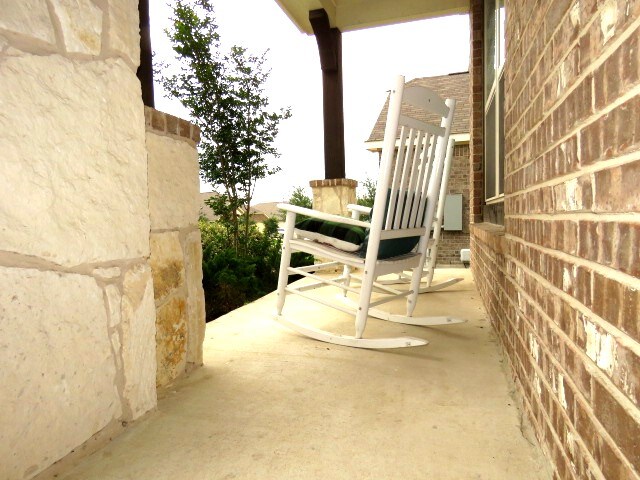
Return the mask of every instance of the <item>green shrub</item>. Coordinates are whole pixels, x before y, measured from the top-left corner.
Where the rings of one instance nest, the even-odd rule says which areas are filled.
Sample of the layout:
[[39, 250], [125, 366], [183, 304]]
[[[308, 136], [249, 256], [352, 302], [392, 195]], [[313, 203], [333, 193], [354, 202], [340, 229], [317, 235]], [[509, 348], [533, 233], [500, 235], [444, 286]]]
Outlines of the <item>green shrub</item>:
[[[222, 222], [214, 221], [200, 220], [199, 224], [201, 233], [203, 249], [203, 285], [205, 297], [206, 320], [211, 321], [276, 289], [278, 278], [282, 243], [282, 239], [278, 231], [278, 223], [276, 218], [266, 220], [261, 230], [253, 223], [247, 228], [248, 236], [240, 238], [244, 247], [239, 253], [232, 248], [232, 242], [228, 230]], [[293, 254], [291, 266], [301, 266], [313, 263], [313, 257], [305, 254]]]
[[205, 297], [206, 320], [210, 321], [231, 311], [245, 304], [251, 298], [253, 286], [256, 281], [254, 272], [255, 268], [248, 259], [239, 258], [232, 249], [215, 252], [213, 245], [209, 245], [203, 249], [203, 286]]

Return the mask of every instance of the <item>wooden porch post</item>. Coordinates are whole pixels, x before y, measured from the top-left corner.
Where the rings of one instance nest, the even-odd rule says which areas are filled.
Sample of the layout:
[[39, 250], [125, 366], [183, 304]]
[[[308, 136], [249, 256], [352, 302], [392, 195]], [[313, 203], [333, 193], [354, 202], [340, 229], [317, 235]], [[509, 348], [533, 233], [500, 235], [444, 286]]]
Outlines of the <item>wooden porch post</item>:
[[324, 9], [309, 11], [309, 18], [317, 41], [323, 78], [324, 146], [325, 168], [325, 179], [345, 178], [344, 116], [343, 107], [341, 32], [336, 28], [331, 28], [327, 14]]
[[152, 52], [150, 34], [149, 0], [139, 0], [138, 4], [139, 16], [140, 40], [140, 64], [137, 70], [137, 75], [141, 83], [143, 104], [146, 106], [154, 108], [153, 72], [152, 59]]

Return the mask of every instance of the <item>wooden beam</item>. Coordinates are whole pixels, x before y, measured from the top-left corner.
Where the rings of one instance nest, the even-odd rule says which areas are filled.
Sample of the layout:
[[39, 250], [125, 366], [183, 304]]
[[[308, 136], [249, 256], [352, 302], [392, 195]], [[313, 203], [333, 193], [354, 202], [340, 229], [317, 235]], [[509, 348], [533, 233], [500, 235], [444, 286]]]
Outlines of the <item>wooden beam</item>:
[[341, 32], [336, 28], [331, 28], [327, 14], [324, 9], [309, 11], [309, 20], [311, 24], [317, 41], [323, 78], [323, 100], [325, 179], [345, 178], [344, 116], [343, 101], [342, 63]]
[[140, 40], [140, 64], [137, 70], [137, 75], [141, 83], [142, 97], [145, 106], [154, 107], [153, 71], [152, 58], [152, 51], [150, 33], [149, 4], [149, 0], [139, 0], [138, 4], [139, 16]]

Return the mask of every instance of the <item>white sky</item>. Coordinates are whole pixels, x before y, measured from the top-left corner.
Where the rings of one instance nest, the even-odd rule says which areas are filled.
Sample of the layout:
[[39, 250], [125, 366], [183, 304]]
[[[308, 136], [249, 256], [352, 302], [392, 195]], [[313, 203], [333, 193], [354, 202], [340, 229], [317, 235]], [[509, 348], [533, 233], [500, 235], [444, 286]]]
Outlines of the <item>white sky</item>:
[[[310, 194], [309, 181], [324, 178], [322, 102], [322, 79], [315, 37], [300, 33], [274, 0], [214, 0], [216, 20], [224, 49], [236, 44], [247, 48], [258, 55], [269, 48], [266, 65], [272, 71], [265, 90], [273, 110], [290, 105], [293, 117], [281, 123], [276, 146], [281, 155], [275, 162], [282, 168], [282, 172], [258, 182], [253, 203], [287, 200], [296, 186], [305, 187]], [[419, 77], [439, 75], [469, 70], [469, 28], [467, 14], [342, 33], [346, 166], [347, 177], [361, 181], [377, 175], [377, 155], [367, 151], [364, 145], [383, 105], [390, 85], [397, 74], [405, 75], [407, 80]], [[157, 58], [169, 62], [174, 56], [163, 29], [168, 28], [172, 10], [167, 0], [153, 0], [150, 6], [152, 46]], [[185, 118], [189, 116], [178, 101], [166, 98], [158, 82], [154, 85], [156, 109]], [[209, 186], [201, 184], [201, 191], [211, 191]]]

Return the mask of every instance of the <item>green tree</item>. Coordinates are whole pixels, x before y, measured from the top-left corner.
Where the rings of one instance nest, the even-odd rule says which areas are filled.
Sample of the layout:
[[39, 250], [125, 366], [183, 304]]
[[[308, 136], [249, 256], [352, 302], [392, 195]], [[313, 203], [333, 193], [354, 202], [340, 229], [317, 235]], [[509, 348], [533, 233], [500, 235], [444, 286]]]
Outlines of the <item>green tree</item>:
[[357, 204], [368, 207], [373, 207], [373, 205], [376, 193], [376, 182], [370, 178], [366, 178], [362, 183], [362, 194], [357, 196]]
[[289, 204], [311, 209], [313, 205], [312, 199], [307, 195], [302, 187], [296, 187], [293, 191], [288, 201]]
[[157, 70], [163, 86], [171, 97], [177, 98], [189, 110], [192, 120], [201, 128], [200, 169], [202, 178], [211, 183], [220, 195], [211, 203], [214, 213], [224, 220], [232, 247], [238, 253], [247, 254], [246, 243], [240, 242], [241, 228], [246, 239], [250, 229], [250, 208], [256, 182], [278, 171], [280, 167], [268, 167], [267, 158], [280, 156], [273, 144], [278, 133], [279, 122], [292, 116], [288, 108], [274, 112], [268, 111], [269, 103], [264, 93], [264, 85], [270, 75], [265, 66], [266, 52], [259, 56], [248, 53], [246, 49], [234, 45], [228, 53], [221, 52], [220, 41], [211, 0], [175, 0], [171, 26], [166, 32], [175, 52], [179, 72], [172, 74], [166, 64], [161, 64]]
[[[290, 197], [287, 202], [289, 204], [306, 208], [313, 209], [313, 204], [312, 199], [306, 194], [304, 188], [299, 186], [295, 187]], [[286, 218], [286, 211], [280, 211], [279, 215], [281, 220], [284, 221]], [[297, 221], [301, 221], [309, 217], [302, 215], [297, 215]]]

